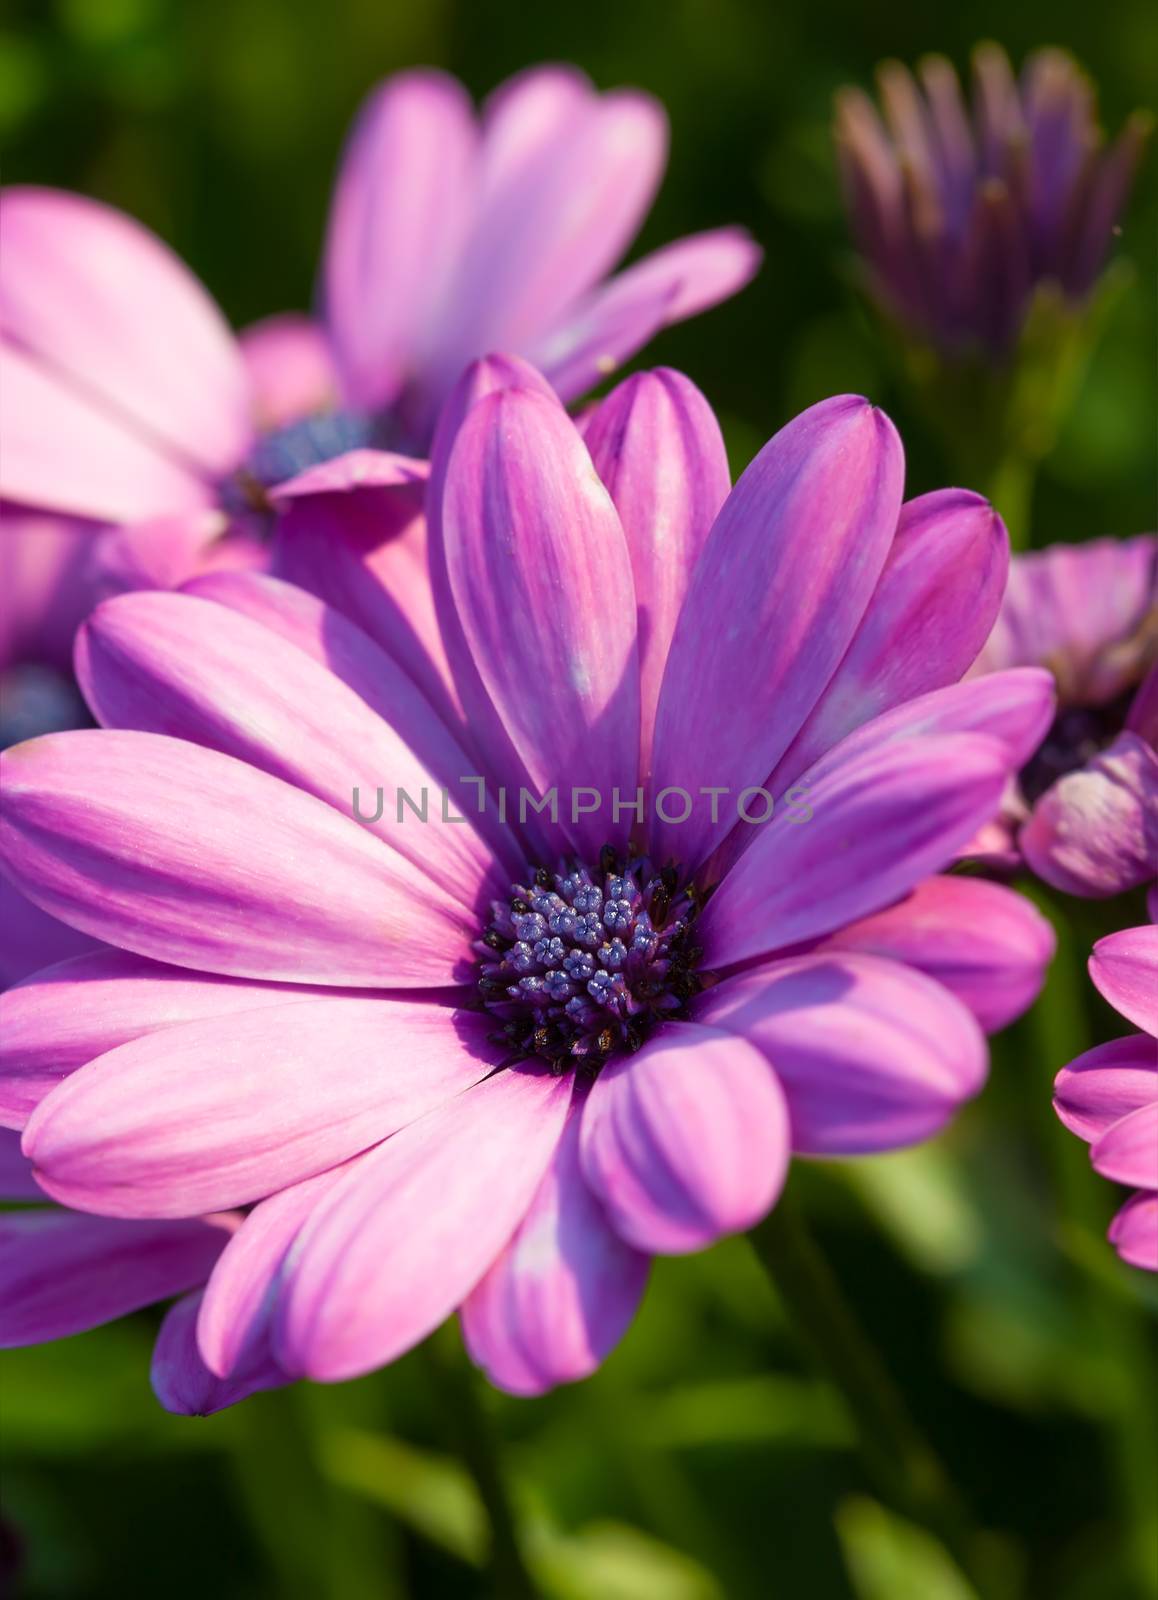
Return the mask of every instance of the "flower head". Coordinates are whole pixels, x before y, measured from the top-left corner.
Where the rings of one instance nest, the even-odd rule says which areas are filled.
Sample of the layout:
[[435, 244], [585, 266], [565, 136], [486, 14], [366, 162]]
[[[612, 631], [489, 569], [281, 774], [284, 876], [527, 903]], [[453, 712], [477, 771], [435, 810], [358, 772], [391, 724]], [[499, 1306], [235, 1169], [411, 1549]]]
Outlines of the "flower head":
[[1073, 59], [1058, 49], [1039, 50], [1028, 58], [1018, 81], [1001, 47], [985, 43], [974, 52], [972, 101], [967, 105], [954, 69], [943, 57], [927, 57], [917, 68], [917, 81], [899, 62], [886, 62], [878, 74], [883, 122], [869, 96], [856, 87], [843, 89], [837, 99], [835, 134], [850, 223], [874, 297], [889, 317], [945, 354], [1007, 354], [1020, 335], [1036, 289], [1046, 284], [1073, 305], [1087, 299], [1102, 269], [1147, 136], [1150, 119], [1136, 114], [1108, 150], [1097, 125], [1093, 87]]
[[410, 71], [389, 79], [372, 94], [357, 121], [337, 182], [326, 239], [320, 319], [273, 317], [235, 339], [206, 291], [164, 244], [132, 219], [84, 197], [37, 188], [11, 188], [0, 199], [5, 244], [0, 272], [0, 322], [4, 367], [0, 495], [22, 506], [142, 531], [120, 546], [118, 564], [150, 568], [160, 536], [181, 528], [195, 548], [266, 519], [269, 488], [320, 462], [372, 442], [424, 453], [442, 400], [468, 361], [499, 345], [535, 359], [564, 400], [576, 398], [638, 350], [659, 328], [693, 315], [733, 293], [755, 272], [760, 252], [741, 230], [723, 229], [678, 241], [608, 279], [646, 214], [664, 166], [667, 126], [659, 103], [634, 90], [599, 94], [576, 69], [549, 67], [526, 72], [496, 90], [477, 119], [462, 85], [438, 71]]
[[[958, 683], [993, 624], [1009, 559], [1003, 526], [979, 496], [951, 490], [902, 504], [901, 444], [887, 419], [856, 396], [826, 401], [783, 428], [730, 490], [720, 431], [702, 396], [678, 373], [640, 374], [611, 394], [580, 433], [538, 376], [506, 358], [469, 371], [450, 405], [431, 468], [430, 589], [409, 579], [388, 512], [396, 462], [325, 473], [290, 496], [283, 531], [306, 570], [312, 517], [325, 529], [333, 601], [255, 573], [202, 577], [181, 594], [131, 594], [106, 602], [81, 630], [77, 671], [101, 729], [46, 737], [6, 753], [3, 869], [42, 907], [120, 948], [36, 976], [6, 995], [1, 1115], [22, 1134], [39, 1183], [60, 1203], [116, 1217], [181, 1219], [252, 1205], [211, 1271], [195, 1324], [202, 1359], [221, 1378], [265, 1352], [285, 1374], [341, 1379], [393, 1359], [458, 1307], [473, 1356], [502, 1387], [532, 1393], [592, 1371], [630, 1322], [652, 1254], [692, 1250], [754, 1222], [776, 1201], [791, 1155], [868, 1153], [928, 1137], [984, 1080], [984, 1026], [1000, 1026], [1033, 999], [1052, 941], [1038, 913], [1003, 887], [939, 874], [988, 815], [1053, 714], [1049, 675], [1033, 667]], [[396, 653], [415, 663], [434, 603], [445, 718]], [[380, 803], [350, 808], [354, 785]]]
[[975, 669], [982, 672], [1032, 664], [1049, 667], [1058, 685], [1058, 712], [1054, 722], [1006, 798], [1002, 820], [988, 826], [987, 853], [1011, 864], [1021, 855], [1036, 874], [1063, 892], [1102, 898], [1153, 882], [1158, 873], [1158, 539], [1146, 534], [1127, 541], [1105, 539], [1076, 546], [1058, 546], [1014, 558], [1002, 611]]
[[1096, 943], [1089, 965], [1090, 976], [1100, 993], [1123, 1017], [1143, 1030], [1089, 1050], [1062, 1070], [1055, 1081], [1054, 1108], [1065, 1126], [1089, 1144], [1092, 1164], [1101, 1175], [1136, 1191], [1118, 1212], [1108, 1233], [1120, 1256], [1132, 1265], [1158, 1272], [1158, 927], [1152, 924], [1112, 934]]

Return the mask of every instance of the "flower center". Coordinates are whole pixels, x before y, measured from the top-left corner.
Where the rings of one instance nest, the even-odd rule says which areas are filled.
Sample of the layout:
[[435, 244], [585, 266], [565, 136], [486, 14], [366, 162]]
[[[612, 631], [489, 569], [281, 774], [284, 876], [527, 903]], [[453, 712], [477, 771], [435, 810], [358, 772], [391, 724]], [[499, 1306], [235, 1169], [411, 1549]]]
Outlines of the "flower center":
[[272, 430], [259, 437], [244, 464], [224, 487], [222, 497], [227, 509], [236, 512], [269, 510], [266, 490], [296, 476], [302, 472], [353, 450], [380, 445], [379, 431], [373, 417], [353, 411], [330, 411], [318, 413]]
[[606, 846], [594, 870], [572, 862], [557, 874], [539, 867], [524, 885], [514, 884], [509, 902], [492, 902], [492, 920], [476, 948], [481, 958], [478, 988], [485, 1005], [504, 1024], [498, 1037], [520, 1055], [542, 1057], [558, 1074], [579, 1068], [593, 1075], [614, 1054], [636, 1051], [658, 1021], [678, 1015], [701, 986], [695, 970], [702, 952], [695, 944], [692, 931], [697, 908], [694, 890], [679, 887], [679, 875], [672, 867], [657, 872], [644, 857], [623, 862]]
[[1028, 804], [1033, 805], [1058, 779], [1084, 766], [1110, 744], [1123, 729], [1134, 691], [1129, 690], [1108, 705], [1100, 707], [1067, 707], [1060, 711], [1041, 745], [1019, 775], [1020, 788]]

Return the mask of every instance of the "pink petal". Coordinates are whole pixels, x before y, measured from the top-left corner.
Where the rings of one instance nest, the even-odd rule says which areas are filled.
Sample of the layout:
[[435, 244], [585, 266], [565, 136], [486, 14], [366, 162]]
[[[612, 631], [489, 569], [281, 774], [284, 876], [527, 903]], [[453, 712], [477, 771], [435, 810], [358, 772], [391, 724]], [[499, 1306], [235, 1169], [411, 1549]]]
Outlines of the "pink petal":
[[[526, 857], [511, 826], [498, 823], [491, 806], [483, 813], [475, 785], [462, 786], [462, 776], [486, 776], [475, 755], [469, 755], [398, 663], [346, 616], [298, 587], [263, 574], [231, 573], [196, 579], [185, 586], [185, 592], [215, 601], [259, 622], [302, 651], [353, 690], [403, 740], [418, 761], [457, 798], [453, 810], [463, 809], [487, 838], [495, 855], [506, 862], [513, 878], [525, 867]], [[372, 794], [359, 808], [368, 814], [375, 809]]]
[[191, 1022], [126, 1043], [75, 1071], [38, 1105], [26, 1125], [23, 1146], [45, 1190], [62, 1203], [106, 1215], [183, 1217], [246, 1204], [344, 1161], [422, 1116], [479, 1080], [498, 1062], [499, 1052], [486, 1044], [490, 1019], [425, 1003], [346, 995]]
[[449, 727], [457, 725], [458, 713], [430, 589], [423, 505], [427, 475], [426, 463], [382, 452], [360, 450], [323, 464], [278, 487], [272, 496], [281, 513], [276, 532], [273, 565], [277, 575], [305, 589], [355, 622], [395, 659]]
[[290, 1186], [253, 1207], [231, 1238], [211, 1272], [198, 1316], [197, 1336], [200, 1355], [212, 1372], [223, 1379], [229, 1377], [245, 1359], [248, 1350], [269, 1335], [270, 1315], [289, 1249], [314, 1210], [344, 1180], [353, 1163], [344, 1163]]
[[325, 995], [328, 991], [223, 978], [156, 963], [124, 951], [97, 946], [96, 950], [35, 973], [0, 997], [0, 1123], [21, 1128], [39, 1101], [79, 1066], [135, 1038], [184, 1023]]
[[462, 973], [475, 929], [462, 910], [420, 872], [334, 808], [228, 756], [156, 734], [96, 730], [52, 735], [15, 747], [0, 756], [7, 802], [0, 824], [0, 859], [11, 880], [37, 904], [83, 931], [157, 960], [238, 976], [280, 981], [352, 984], [361, 987], [446, 985]]
[[1001, 520], [981, 496], [962, 490], [945, 490], [919, 497], [902, 508], [893, 544], [868, 607], [841, 664], [772, 779], [771, 788], [784, 787], [853, 729], [923, 693], [956, 683], [973, 662], [990, 631], [1001, 601], [1009, 566], [1008, 536]]
[[1152, 924], [1123, 930], [1102, 939], [1095, 944], [1089, 965], [1091, 979], [1106, 1001], [1125, 1017], [1152, 1037], [1158, 1037], [1158, 927]]
[[477, 221], [467, 241], [440, 320], [433, 370], [448, 384], [471, 359], [495, 348], [523, 354], [570, 305], [601, 279], [627, 248], [654, 196], [666, 157], [667, 128], [663, 109], [651, 97], [628, 89], [597, 96], [576, 73], [549, 69], [528, 72], [500, 89], [485, 109]]
[[95, 549], [93, 566], [100, 583], [101, 597], [137, 589], [175, 588], [200, 573], [217, 570], [260, 569], [268, 563], [268, 547], [237, 529], [221, 510], [205, 508], [177, 515], [158, 517], [112, 529], [102, 535]]
[[828, 754], [810, 776], [867, 749], [882, 747], [886, 742], [957, 733], [978, 733], [996, 741], [1005, 749], [1011, 771], [1023, 765], [1036, 750], [1053, 719], [1057, 697], [1051, 673], [1039, 668], [1021, 668], [995, 673], [923, 694], [898, 706], [858, 728]]
[[750, 1041], [774, 1068], [788, 1102], [792, 1150], [807, 1155], [864, 1154], [915, 1143], [936, 1132], [984, 1082], [988, 1065], [985, 1041], [971, 1013], [943, 987], [921, 973], [879, 957], [834, 951], [773, 962], [753, 969], [714, 988], [696, 1008], [697, 1018]]
[[[0, 281], [0, 329], [69, 392], [89, 398], [98, 411], [207, 479], [226, 473], [239, 463], [251, 439], [251, 392], [237, 346], [218, 308], [181, 261], [154, 235], [127, 216], [83, 196], [45, 189], [16, 187], [6, 191], [0, 201], [0, 222], [5, 240]], [[63, 442], [58, 428], [52, 435], [58, 452]]]
[[1098, 705], [1112, 700], [1137, 676], [1138, 649], [1126, 648], [1132, 637], [1143, 648], [1143, 620], [1158, 596], [1158, 540], [1151, 533], [1130, 540], [1102, 539], [1075, 545], [1055, 545], [1041, 551], [1020, 555], [1013, 561], [1001, 612], [977, 666], [986, 671], [1012, 666], [1045, 665], [1057, 672], [1062, 698], [1069, 703]]
[[0, 1348], [42, 1343], [92, 1328], [201, 1284], [227, 1240], [232, 1223], [227, 1219], [131, 1222], [46, 1208], [0, 1215]]
[[1124, 733], [1085, 766], [1058, 779], [1037, 802], [1017, 841], [1032, 871], [1063, 893], [1106, 899], [1152, 881], [1158, 871], [1158, 754], [1134, 733]]
[[833, 931], [889, 905], [930, 874], [949, 866], [958, 850], [997, 808], [1008, 769], [1004, 750], [995, 740], [974, 733], [882, 741], [877, 749], [868, 744], [842, 762], [836, 754], [804, 778], [811, 815], [781, 810], [759, 829], [754, 842], [724, 878], [697, 923], [709, 966], [726, 966]]
[[[457, 783], [467, 767], [447, 779], [426, 769], [391, 725], [326, 667], [252, 618], [189, 594], [146, 593], [120, 597], [101, 605], [77, 635], [77, 675], [93, 712], [104, 726], [167, 734], [230, 755], [324, 800], [342, 814], [351, 814], [355, 785], [360, 785], [362, 817], [374, 816], [376, 790], [382, 791], [382, 816], [366, 828], [441, 887], [450, 896], [472, 911], [484, 896], [494, 857], [467, 818], [450, 823], [471, 791]], [[428, 813], [425, 824], [400, 802], [400, 790]], [[454, 782], [455, 808], [443, 807], [442, 783]]]
[[1108, 1236], [1122, 1259], [1130, 1265], [1158, 1272], [1158, 1194], [1142, 1192], [1133, 1196], [1117, 1214], [1110, 1227]]
[[784, 1095], [769, 1064], [751, 1044], [728, 1033], [696, 1023], [674, 1023], [655, 1035], [635, 1056], [614, 1061], [598, 1076], [582, 1116], [581, 1157], [584, 1176], [606, 1208], [614, 1228], [629, 1243], [651, 1253], [675, 1254], [699, 1249], [722, 1235], [747, 1229], [773, 1206], [786, 1176], [789, 1152], [788, 1115]]
[[361, 110], [343, 158], [328, 225], [324, 270], [327, 318], [347, 402], [366, 409], [384, 407], [399, 394], [428, 336], [428, 322], [457, 260], [473, 209], [477, 137], [470, 100], [458, 82], [442, 73], [421, 69], [395, 75], [374, 91]]
[[662, 369], [632, 376], [601, 403], [583, 434], [597, 472], [611, 494], [627, 537], [636, 594], [641, 687], [641, 773], [649, 771], [656, 706], [670, 644], [692, 572], [714, 520], [731, 487], [727, 456], [717, 420], [700, 391], [679, 373]]
[[438, 1326], [475, 1286], [526, 1212], [561, 1135], [572, 1091], [568, 1080], [514, 1068], [498, 1073], [353, 1162], [345, 1181], [329, 1195], [300, 1234], [284, 1270], [286, 1283], [278, 1309], [275, 1353], [286, 1370], [326, 1382], [355, 1376], [392, 1361]]
[[[811, 408], [778, 433], [742, 476], [717, 518], [697, 566], [676, 629], [659, 698], [654, 743], [654, 789], [682, 788], [695, 796], [702, 786], [725, 786], [734, 792], [762, 783], [792, 740], [848, 646], [874, 588], [894, 533], [901, 500], [903, 465], [900, 443], [888, 419], [857, 397], [841, 397]], [[713, 826], [708, 806], [700, 803], [685, 824], [659, 825], [655, 847], [660, 859], [671, 855], [690, 868], [702, 861], [728, 830], [725, 815]]]
[[248, 372], [258, 423], [265, 429], [273, 429], [334, 408], [338, 394], [338, 380], [331, 351], [323, 329], [309, 317], [295, 313], [283, 313], [265, 318], [243, 330], [239, 337], [240, 350]]
[[[426, 503], [430, 579], [435, 609], [457, 697], [463, 708], [464, 736], [477, 754], [481, 773], [493, 781], [530, 787], [503, 721], [484, 686], [466, 638], [451, 587], [446, 558], [442, 511], [447, 471], [454, 443], [468, 413], [487, 395], [510, 389], [528, 390], [554, 401], [552, 390], [535, 370], [517, 358], [497, 355], [475, 362], [463, 373], [442, 410], [434, 438]], [[545, 840], [534, 853], [541, 854]]]
[[762, 252], [746, 232], [738, 228], [722, 228], [686, 237], [655, 251], [591, 291], [528, 348], [528, 358], [543, 371], [564, 401], [575, 399], [630, 359], [660, 328], [689, 318], [740, 291], [759, 268]]
[[266, 1347], [259, 1345], [247, 1352], [245, 1361], [226, 1381], [215, 1376], [206, 1366], [199, 1353], [196, 1341], [197, 1318], [202, 1299], [200, 1294], [190, 1294], [175, 1303], [166, 1314], [157, 1336], [150, 1373], [153, 1390], [165, 1410], [181, 1415], [206, 1416], [226, 1408], [259, 1391], [280, 1386], [290, 1381], [277, 1365]]
[[[451, 587], [479, 674], [539, 794], [559, 788], [559, 825], [579, 848], [591, 851], [628, 828], [612, 819], [613, 790], [634, 801], [639, 749], [639, 696], [635, 600], [629, 555], [619, 519], [576, 429], [555, 403], [523, 390], [494, 393], [472, 409], [459, 432], [447, 473], [442, 528]], [[576, 815], [571, 796], [580, 787], [594, 789], [600, 804], [587, 815]]]
[[890, 958], [921, 970], [946, 987], [972, 1011], [987, 1034], [999, 1031], [1023, 1013], [1036, 1000], [1057, 943], [1051, 926], [1027, 898], [1003, 886], [975, 878], [945, 876], [926, 879], [907, 898], [874, 915], [838, 930], [824, 941], [824, 948], [854, 951]]
[[557, 1384], [588, 1376], [619, 1341], [633, 1317], [646, 1282], [649, 1260], [619, 1239], [583, 1177], [579, 1157], [580, 1114], [576, 1104], [549, 1167], [516, 1233], [461, 1308], [463, 1334], [472, 1359], [498, 1387], [520, 1394], [538, 1394]]
[[1098, 1046], [1084, 1053], [1058, 1072], [1054, 1087], [1054, 1109], [1065, 1128], [1091, 1144], [1123, 1117], [1158, 1098], [1158, 1051], [1153, 1040], [1142, 1034], [1133, 1034]]
[[1158, 1098], [1112, 1124], [1091, 1146], [1090, 1155], [1094, 1168], [1104, 1177], [1129, 1186], [1158, 1190]]
[[192, 466], [167, 453], [155, 440], [132, 429], [116, 412], [102, 409], [87, 393], [70, 388], [56, 373], [42, 367], [22, 348], [0, 339], [5, 381], [0, 386], [0, 431], [5, 443], [0, 468], [0, 496], [85, 518], [128, 521], [206, 507], [212, 501], [211, 489]]

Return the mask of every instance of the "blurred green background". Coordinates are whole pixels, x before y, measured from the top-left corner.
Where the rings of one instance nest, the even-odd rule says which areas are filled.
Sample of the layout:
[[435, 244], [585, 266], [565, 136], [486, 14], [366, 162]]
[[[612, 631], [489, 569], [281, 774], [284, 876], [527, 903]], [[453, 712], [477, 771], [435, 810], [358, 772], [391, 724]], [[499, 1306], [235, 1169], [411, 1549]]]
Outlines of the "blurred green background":
[[[890, 409], [906, 438], [911, 493], [943, 484], [949, 468], [890, 379], [890, 364], [854, 294], [828, 139], [830, 95], [844, 81], [867, 83], [877, 59], [943, 50], [961, 67], [977, 38], [998, 37], [1015, 59], [1042, 42], [1071, 47], [1098, 80], [1108, 128], [1147, 98], [1158, 53], [1158, 9], [1140, 0], [1099, 7], [1031, 0], [937, 12], [924, 5], [686, 0], [523, 8], [483, 0], [186, 0], [41, 0], [6, 7], [0, 27], [0, 126], [7, 179], [74, 186], [138, 214], [190, 261], [236, 324], [310, 301], [328, 194], [343, 131], [360, 97], [381, 75], [415, 62], [445, 65], [479, 94], [524, 65], [552, 57], [577, 61], [602, 85], [641, 84], [665, 100], [674, 126], [670, 172], [638, 247], [727, 221], [746, 223], [768, 252], [761, 278], [734, 303], [660, 337], [646, 359], [686, 368], [724, 416], [736, 468], [793, 412], [832, 391], [864, 391]], [[1140, 904], [1076, 908], [1045, 1001], [995, 1044], [991, 1086], [936, 1146], [874, 1162], [797, 1169], [791, 1183], [845, 1286], [1029, 1600], [1144, 1600], [1158, 1592], [1154, 1441], [1155, 1282], [1119, 1265], [1100, 1236], [1120, 1196], [1090, 1175], [1085, 1150], [1053, 1120], [1048, 1089], [1056, 1068], [1094, 1040], [1124, 1031], [1084, 984], [1084, 955], [1100, 932], [1144, 919]], [[145, 1374], [154, 1319], [147, 1316], [46, 1349], [12, 1353], [1, 1361], [6, 1516], [24, 1550], [25, 1597], [454, 1597], [487, 1594], [485, 1518], [453, 1452], [455, 1421], [437, 1365], [420, 1350], [384, 1374], [335, 1389], [301, 1387], [204, 1422], [169, 1418], [152, 1403]], [[971, 1592], [940, 1549], [879, 1506], [853, 1452], [841, 1403], [820, 1384], [745, 1240], [657, 1268], [644, 1310], [621, 1348], [592, 1382], [533, 1403], [488, 1397], [542, 1592], [562, 1600], [967, 1600]], [[1154, 527], [1156, 163], [1151, 158], [1125, 222], [1120, 251], [1136, 265], [1061, 439], [1039, 480], [1033, 523], [1036, 543]]]

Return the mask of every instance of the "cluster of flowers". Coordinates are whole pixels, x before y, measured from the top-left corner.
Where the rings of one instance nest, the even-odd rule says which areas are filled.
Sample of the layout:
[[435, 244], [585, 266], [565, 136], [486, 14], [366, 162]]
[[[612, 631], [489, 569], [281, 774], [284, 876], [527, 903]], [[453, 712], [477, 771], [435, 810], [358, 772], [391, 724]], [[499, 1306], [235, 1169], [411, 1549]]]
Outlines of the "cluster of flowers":
[[[866, 1154], [929, 1137], [984, 1083], [990, 1033], [1032, 1004], [1053, 949], [1049, 924], [1006, 884], [953, 870], [966, 858], [1020, 861], [1068, 891], [1105, 895], [1153, 876], [1156, 708], [1153, 656], [1154, 541], [1048, 553], [1011, 565], [1002, 521], [979, 495], [953, 488], [905, 500], [902, 444], [887, 417], [854, 395], [817, 404], [776, 433], [733, 486], [716, 417], [690, 380], [668, 369], [635, 374], [575, 420], [565, 408], [663, 326], [732, 294], [756, 269], [757, 249], [735, 229], [689, 238], [606, 280], [647, 206], [663, 163], [664, 119], [645, 95], [596, 93], [577, 73], [548, 68], [503, 86], [477, 123], [457, 84], [430, 72], [392, 80], [363, 111], [339, 177], [326, 251], [324, 320], [276, 318], [234, 341], [202, 290], [163, 246], [127, 219], [79, 198], [23, 189], [4, 194], [1, 303], [10, 717], [0, 849], [7, 900], [0, 1107], [3, 1193], [45, 1203], [0, 1218], [0, 1337], [8, 1344], [53, 1339], [174, 1296], [155, 1346], [154, 1387], [168, 1408], [202, 1414], [293, 1378], [343, 1379], [392, 1360], [458, 1308], [471, 1356], [501, 1388], [528, 1395], [591, 1372], [631, 1321], [653, 1255], [689, 1251], [756, 1222], [776, 1202], [792, 1156]], [[1150, 1191], [1156, 1067], [1130, 1039], [1070, 1068], [1058, 1104], [1109, 1175]], [[431, 817], [424, 828], [389, 827], [398, 795], [440, 790], [469, 772], [496, 789], [641, 794], [640, 810]], [[1096, 980], [1122, 1012], [1154, 1033], [1152, 930], [1098, 950]], [[651, 802], [665, 792], [784, 792], [809, 795], [809, 826], [787, 812], [756, 828], [707, 806], [677, 821]], [[1127, 1258], [1158, 1266], [1154, 1193], [1124, 1211], [1114, 1236]], [[351, 783], [365, 770], [392, 776], [377, 818], [351, 815]]]

